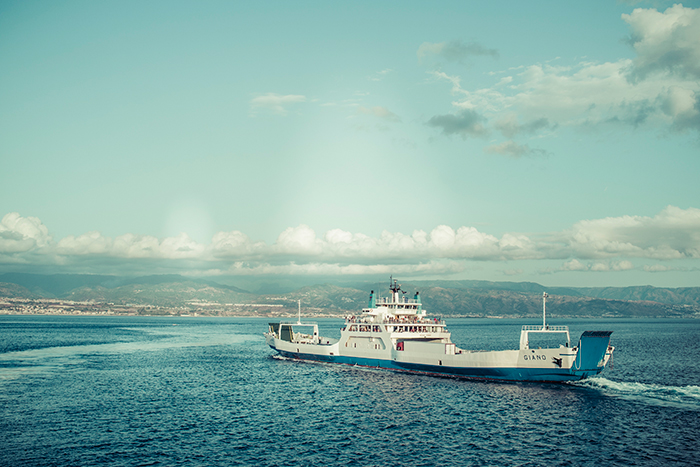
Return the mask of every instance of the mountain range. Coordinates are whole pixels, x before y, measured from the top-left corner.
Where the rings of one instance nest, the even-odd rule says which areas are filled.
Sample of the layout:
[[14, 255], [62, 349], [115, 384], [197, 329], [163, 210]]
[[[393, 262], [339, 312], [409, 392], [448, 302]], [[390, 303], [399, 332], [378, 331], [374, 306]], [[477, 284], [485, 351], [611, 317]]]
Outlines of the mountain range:
[[[65, 300], [166, 307], [195, 308], [205, 302], [209, 306], [243, 304], [271, 304], [280, 313], [295, 314], [299, 300], [305, 309], [318, 314], [341, 315], [366, 307], [370, 289], [384, 296], [388, 293], [388, 283], [354, 281], [339, 279], [332, 283], [309, 284], [294, 288], [286, 284], [278, 285], [268, 278], [260, 282], [255, 292], [205, 279], [194, 279], [176, 275], [129, 277], [61, 274], [49, 275], [8, 273], [0, 275], [0, 297], [32, 299], [52, 298]], [[672, 288], [660, 288], [649, 286], [625, 287], [546, 287], [538, 283], [523, 282], [452, 281], [414, 281], [403, 283], [402, 288], [411, 299], [418, 290], [424, 307], [430, 314], [447, 316], [496, 317], [533, 317], [542, 315], [542, 292], [548, 292], [548, 315], [567, 317], [700, 317], [700, 287]], [[259, 307], [259, 313], [265, 313], [265, 307]]]

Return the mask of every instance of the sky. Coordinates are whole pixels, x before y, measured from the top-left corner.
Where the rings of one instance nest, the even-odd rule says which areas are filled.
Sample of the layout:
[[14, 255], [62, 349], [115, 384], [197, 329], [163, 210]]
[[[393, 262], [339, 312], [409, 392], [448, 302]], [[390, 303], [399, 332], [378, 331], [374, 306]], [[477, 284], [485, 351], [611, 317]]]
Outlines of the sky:
[[700, 286], [700, 3], [592, 1], [403, 2], [346, 2], [10, 1], [0, 1], [0, 272], [111, 274], [178, 274], [234, 281], [244, 277], [384, 277], [532, 282], [555, 286]]

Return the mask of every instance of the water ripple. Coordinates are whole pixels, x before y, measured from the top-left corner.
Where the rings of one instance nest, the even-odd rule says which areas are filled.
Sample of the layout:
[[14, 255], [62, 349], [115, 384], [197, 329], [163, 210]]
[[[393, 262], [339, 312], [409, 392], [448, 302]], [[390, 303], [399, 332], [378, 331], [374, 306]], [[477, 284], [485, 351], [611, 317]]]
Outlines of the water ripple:
[[[30, 320], [22, 320], [24, 328], [4, 327], [0, 317], [0, 330], [13, 344], [0, 355], [0, 374], [16, 374], [3, 382], [0, 394], [0, 464], [18, 466], [108, 465], [282, 466], [321, 465], [384, 466], [388, 465], [563, 466], [692, 465], [695, 461], [700, 422], [697, 416], [699, 386], [684, 382], [696, 378], [697, 347], [688, 351], [687, 371], [677, 377], [659, 372], [668, 366], [646, 360], [646, 349], [634, 350], [633, 339], [659, 329], [658, 323], [638, 323], [630, 339], [618, 338], [622, 351], [615, 372], [577, 384], [553, 384], [476, 382], [331, 364], [307, 364], [274, 356], [261, 337], [267, 319], [96, 320], [86, 321], [68, 317], [34, 340]], [[502, 335], [502, 321], [482, 324], [478, 331], [486, 337]], [[640, 382], [631, 382], [630, 367], [654, 367], [656, 372], [636, 373]]]

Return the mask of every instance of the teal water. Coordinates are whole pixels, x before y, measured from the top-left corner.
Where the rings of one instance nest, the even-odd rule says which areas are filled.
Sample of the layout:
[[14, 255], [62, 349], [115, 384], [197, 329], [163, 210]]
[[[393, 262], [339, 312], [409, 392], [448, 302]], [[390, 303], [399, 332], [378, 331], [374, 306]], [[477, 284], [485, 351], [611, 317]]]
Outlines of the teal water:
[[[549, 324], [569, 324], [574, 342], [585, 329], [613, 330], [614, 365], [598, 377], [575, 384], [496, 383], [467, 381], [326, 364], [299, 362], [276, 357], [261, 338], [269, 320], [253, 318], [166, 318], [47, 316], [0, 316], [0, 464], [9, 466], [128, 465], [358, 465], [519, 465], [523, 466], [578, 465], [697, 465], [697, 443], [700, 433], [700, 320], [579, 320]], [[459, 347], [478, 349], [517, 348], [521, 324], [537, 324], [536, 320], [447, 319]], [[342, 320], [318, 320], [323, 334], [338, 338]]]

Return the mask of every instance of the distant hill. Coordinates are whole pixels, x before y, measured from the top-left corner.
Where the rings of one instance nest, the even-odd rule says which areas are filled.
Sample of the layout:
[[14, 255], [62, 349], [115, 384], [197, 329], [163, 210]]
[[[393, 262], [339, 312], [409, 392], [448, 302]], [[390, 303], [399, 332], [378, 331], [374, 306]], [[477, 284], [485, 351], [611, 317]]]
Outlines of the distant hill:
[[111, 288], [101, 286], [91, 287], [80, 287], [63, 296], [62, 298], [76, 301], [86, 301], [91, 300], [110, 303], [123, 304], [138, 304], [171, 307], [178, 307], [183, 306], [192, 301], [203, 301], [214, 302], [224, 304], [254, 301], [255, 295], [237, 292], [224, 287], [218, 287], [198, 282], [188, 281], [144, 284], [132, 284]]
[[0, 275], [0, 282], [17, 284], [37, 294], [47, 297], [60, 297], [74, 289], [84, 286], [94, 286], [107, 283], [118, 279], [114, 276], [92, 275], [64, 274], [47, 275], [18, 273], [8, 273]]
[[[124, 291], [130, 288], [141, 290], [145, 287], [157, 290], [159, 285], [168, 284], [188, 284], [196, 290], [204, 290], [203, 285], [223, 290], [221, 293], [240, 294], [249, 294], [249, 292], [233, 286], [223, 285], [207, 280], [194, 280], [178, 275], [155, 275], [135, 277], [122, 277], [106, 275], [93, 275], [63, 274], [47, 275], [16, 273], [0, 274], [0, 283], [7, 283], [19, 285], [40, 296], [50, 298], [77, 299], [77, 297], [86, 297], [91, 293], [104, 296], [125, 295]], [[141, 288], [133, 286], [142, 286]]]
[[584, 288], [576, 289], [584, 296], [619, 300], [648, 301], [668, 304], [689, 305], [700, 305], [700, 287], [670, 288], [658, 288], [650, 286], [638, 286], [636, 287], [627, 287], [617, 288], [613, 287], [599, 288]]
[[[435, 287], [429, 287], [421, 292], [423, 302], [426, 308], [435, 313], [451, 316], [492, 317], [539, 317], [542, 313], [542, 292], [526, 292], [492, 289], [459, 289]], [[552, 293], [547, 301], [548, 316], [553, 317], [700, 317], [700, 306], [689, 304], [669, 304], [650, 301], [641, 301], [606, 299], [587, 296], [567, 295], [559, 295]]]
[[[55, 298], [78, 301], [92, 301], [125, 305], [148, 305], [166, 307], [185, 307], [197, 302], [206, 302], [224, 305], [260, 303], [281, 306], [279, 310], [288, 313], [295, 313], [299, 299], [304, 309], [320, 313], [341, 315], [366, 307], [370, 289], [382, 296], [388, 295], [388, 280], [380, 283], [346, 281], [346, 285], [330, 284], [308, 285], [278, 293], [252, 293], [232, 285], [223, 285], [211, 280], [192, 279], [176, 275], [129, 277], [86, 275], [58, 275], [2, 274], [0, 278], [0, 297], [41, 298]], [[527, 282], [451, 281], [414, 281], [402, 283], [408, 298], [413, 298], [415, 291], [419, 291], [424, 308], [431, 314], [446, 316], [498, 317], [535, 317], [541, 315], [543, 290], [549, 292], [548, 315], [555, 317], [700, 317], [700, 288], [657, 288], [649, 286], [632, 287], [582, 288], [547, 287], [540, 284]], [[268, 282], [262, 289], [274, 289], [274, 283]], [[256, 285], [248, 278], [248, 285]]]
[[524, 282], [500, 282], [478, 281], [416, 281], [406, 285], [419, 288], [430, 287], [438, 287], [454, 289], [493, 290], [541, 294], [545, 292], [551, 295], [558, 295], [574, 297], [582, 297], [632, 301], [649, 301], [674, 305], [695, 305], [700, 306], [700, 287], [670, 288], [659, 288], [651, 286], [616, 287], [547, 287], [536, 283]]
[[296, 309], [297, 303], [299, 299], [305, 309], [311, 308], [319, 310], [324, 310], [336, 313], [340, 313], [359, 310], [363, 307], [367, 306], [367, 300], [368, 292], [356, 289], [327, 284], [321, 285], [309, 286], [281, 295], [262, 295], [260, 301], [281, 304]]
[[18, 298], [35, 299], [44, 298], [42, 295], [35, 293], [24, 287], [13, 283], [6, 283], [0, 282], [0, 297], [14, 298]]

